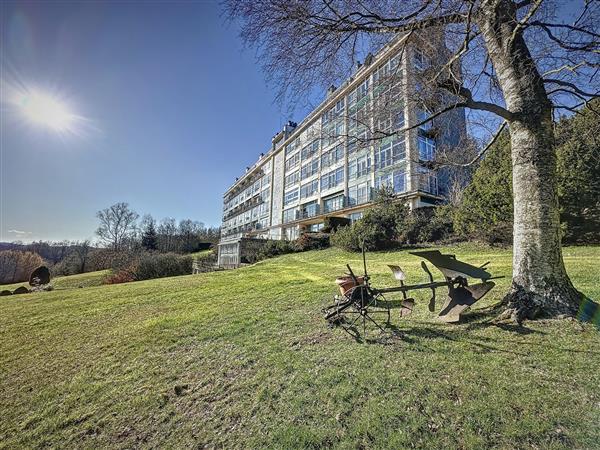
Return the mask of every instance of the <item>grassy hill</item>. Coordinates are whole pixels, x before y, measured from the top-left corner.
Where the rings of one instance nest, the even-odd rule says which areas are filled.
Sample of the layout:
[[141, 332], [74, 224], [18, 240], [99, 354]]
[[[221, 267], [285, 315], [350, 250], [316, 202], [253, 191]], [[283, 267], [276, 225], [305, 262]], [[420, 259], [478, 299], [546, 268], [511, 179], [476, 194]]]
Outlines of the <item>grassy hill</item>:
[[[99, 286], [103, 284], [106, 277], [110, 274], [110, 270], [100, 270], [102, 271], [97, 271], [67, 276], [59, 276], [51, 280], [54, 288], [59, 290], [83, 287]], [[30, 288], [28, 282], [22, 282], [6, 285], [0, 285], [0, 290], [8, 289], [12, 291], [20, 286], [24, 286]]]
[[[116, 285], [38, 293], [0, 299], [0, 405], [4, 414], [0, 424], [0, 447], [138, 447], [313, 448], [599, 448], [600, 433], [600, 332], [591, 326], [573, 321], [528, 322], [524, 328], [492, 324], [482, 309], [498, 301], [511, 280], [504, 278], [463, 325], [447, 325], [437, 322], [426, 308], [427, 292], [417, 297], [417, 312], [407, 319], [392, 318], [404, 335], [375, 344], [358, 344], [341, 330], [328, 330], [319, 312], [334, 291], [333, 278], [342, 272], [345, 261], [359, 269], [359, 256], [330, 250], [289, 255], [237, 270]], [[577, 287], [592, 298], [600, 299], [600, 248], [565, 248], [566, 266]], [[424, 281], [418, 258], [403, 252], [369, 254], [374, 285], [394, 285], [386, 263], [402, 265], [412, 282]], [[480, 263], [490, 260], [493, 275], [510, 275], [511, 252], [467, 246], [448, 249], [467, 262]]]

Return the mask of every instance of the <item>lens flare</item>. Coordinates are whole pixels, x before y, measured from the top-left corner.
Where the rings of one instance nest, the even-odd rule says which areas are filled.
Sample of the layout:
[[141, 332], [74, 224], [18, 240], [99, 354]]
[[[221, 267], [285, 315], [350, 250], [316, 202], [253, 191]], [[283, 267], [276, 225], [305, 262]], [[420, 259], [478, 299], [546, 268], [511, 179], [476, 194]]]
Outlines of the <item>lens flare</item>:
[[72, 113], [66, 104], [48, 94], [34, 90], [25, 93], [17, 100], [20, 110], [25, 119], [34, 124], [49, 128], [60, 133], [66, 133], [73, 129], [77, 120], [77, 116]]
[[90, 120], [74, 112], [70, 103], [56, 90], [46, 90], [31, 86], [21, 82], [8, 82], [3, 78], [2, 83], [2, 99], [3, 109], [8, 112], [21, 123], [28, 126], [46, 130], [61, 137], [76, 136], [83, 136], [96, 129]]

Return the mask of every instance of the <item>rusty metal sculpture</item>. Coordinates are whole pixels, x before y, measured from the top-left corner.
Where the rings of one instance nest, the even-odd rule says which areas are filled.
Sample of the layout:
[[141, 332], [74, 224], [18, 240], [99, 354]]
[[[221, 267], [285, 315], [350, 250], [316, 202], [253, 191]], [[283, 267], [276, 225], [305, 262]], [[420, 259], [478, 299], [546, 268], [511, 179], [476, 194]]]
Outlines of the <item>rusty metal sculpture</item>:
[[[363, 261], [364, 275], [359, 277], [355, 275], [350, 266], [346, 265], [348, 272], [345, 276], [337, 278], [340, 294], [335, 296], [333, 304], [323, 309], [325, 318], [331, 326], [339, 325], [358, 338], [358, 331], [356, 327], [362, 325], [364, 339], [368, 325], [372, 325], [385, 333], [384, 327], [375, 318], [379, 313], [387, 316], [386, 326], [390, 326], [391, 310], [393, 306], [399, 307], [401, 318], [409, 315], [415, 307], [415, 300], [407, 295], [409, 291], [430, 289], [432, 294], [428, 306], [430, 312], [435, 311], [437, 288], [448, 287], [448, 295], [438, 315], [443, 322], [454, 323], [460, 321], [461, 313], [489, 292], [495, 285], [491, 280], [499, 277], [494, 277], [485, 269], [489, 262], [478, 267], [457, 260], [455, 255], [443, 254], [437, 250], [410, 252], [411, 254], [427, 260], [443, 274], [445, 281], [436, 281], [424, 260], [420, 263], [428, 278], [429, 282], [410, 285], [405, 284], [405, 274], [399, 266], [388, 265], [401, 286], [386, 288], [376, 288], [371, 285], [366, 263], [366, 257], [363, 244]], [[403, 296], [399, 301], [388, 301], [384, 295], [399, 293]], [[469, 285], [468, 278], [479, 279], [479, 283]]]

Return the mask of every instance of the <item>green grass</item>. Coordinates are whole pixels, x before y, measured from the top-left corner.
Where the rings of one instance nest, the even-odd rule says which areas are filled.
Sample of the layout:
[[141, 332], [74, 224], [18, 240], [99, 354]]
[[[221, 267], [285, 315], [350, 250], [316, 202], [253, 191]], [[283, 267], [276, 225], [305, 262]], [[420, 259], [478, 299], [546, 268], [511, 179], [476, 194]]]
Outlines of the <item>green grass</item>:
[[[509, 278], [498, 280], [498, 285], [477, 307], [468, 322], [460, 325], [441, 325], [426, 309], [427, 292], [417, 297], [417, 312], [407, 319], [392, 318], [404, 337], [371, 344], [357, 343], [341, 330], [328, 330], [319, 312], [334, 290], [333, 277], [341, 273], [346, 260], [359, 270], [359, 255], [330, 250], [285, 256], [237, 270], [132, 283], [6, 297], [0, 304], [0, 404], [3, 414], [0, 424], [0, 447], [130, 448], [135, 447], [174, 448], [188, 447], [259, 448], [533, 448], [600, 448], [600, 332], [590, 325], [567, 320], [526, 323], [525, 328], [490, 323], [481, 310], [499, 300], [509, 283]], [[577, 287], [592, 298], [600, 299], [600, 248], [596, 247], [565, 248], [566, 266]], [[404, 252], [369, 254], [369, 264], [375, 286], [395, 284], [385, 264], [401, 264], [412, 283], [425, 280], [417, 258]], [[448, 249], [467, 262], [480, 263], [490, 260], [493, 275], [510, 275], [511, 252], [468, 245]]]
[[[103, 284], [106, 278], [110, 274], [110, 270], [100, 270], [102, 271], [97, 271], [74, 275], [64, 276], [59, 276], [51, 279], [51, 283], [55, 289], [62, 290], [83, 287], [99, 286]], [[0, 285], [0, 290], [8, 289], [12, 291], [13, 290], [20, 286], [24, 286], [30, 288], [28, 282], [23, 282], [6, 285]]]
[[192, 253], [188, 256], [191, 256], [197, 259], [201, 259], [205, 258], [211, 254], [213, 250], [209, 249], [207, 250], [203, 250], [193, 253]]

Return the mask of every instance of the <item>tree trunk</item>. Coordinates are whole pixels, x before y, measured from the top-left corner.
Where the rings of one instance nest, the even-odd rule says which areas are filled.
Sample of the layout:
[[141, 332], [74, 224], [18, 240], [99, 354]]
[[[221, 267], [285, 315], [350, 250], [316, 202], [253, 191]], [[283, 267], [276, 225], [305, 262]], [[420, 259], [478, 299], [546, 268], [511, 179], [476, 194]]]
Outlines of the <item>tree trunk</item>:
[[521, 30], [517, 29], [516, 12], [513, 2], [509, 0], [491, 0], [483, 7], [480, 24], [489, 54], [497, 74], [500, 87], [503, 93], [507, 108], [511, 113], [509, 124], [511, 143], [514, 211], [513, 266], [512, 286], [505, 299], [508, 308], [505, 314], [518, 321], [539, 316], [550, 317], [576, 314], [581, 295], [573, 286], [566, 272], [562, 258], [556, 170], [556, 153], [552, 117], [552, 106], [544, 88], [544, 84], [523, 38]]

